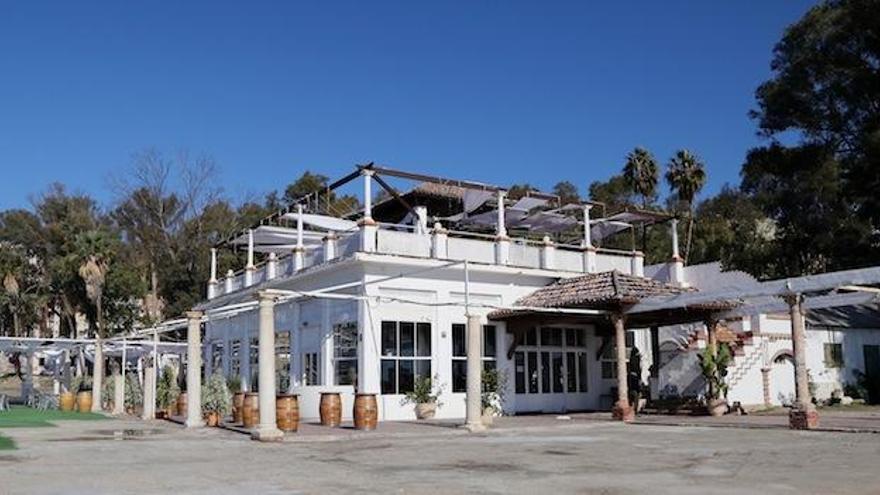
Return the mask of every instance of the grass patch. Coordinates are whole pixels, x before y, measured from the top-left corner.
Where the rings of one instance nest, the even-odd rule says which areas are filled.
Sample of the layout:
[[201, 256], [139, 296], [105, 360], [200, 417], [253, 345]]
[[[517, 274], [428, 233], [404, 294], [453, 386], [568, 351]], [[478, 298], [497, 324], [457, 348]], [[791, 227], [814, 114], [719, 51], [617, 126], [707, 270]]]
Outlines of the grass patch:
[[104, 416], [96, 413], [88, 413], [66, 412], [55, 410], [40, 411], [36, 409], [23, 406], [12, 406], [11, 410], [0, 412], [0, 428], [25, 427], [48, 427], [55, 426], [51, 421], [66, 420], [99, 420], [108, 419]]
[[9, 450], [14, 450], [17, 448], [14, 441], [4, 436], [0, 435], [0, 451]]

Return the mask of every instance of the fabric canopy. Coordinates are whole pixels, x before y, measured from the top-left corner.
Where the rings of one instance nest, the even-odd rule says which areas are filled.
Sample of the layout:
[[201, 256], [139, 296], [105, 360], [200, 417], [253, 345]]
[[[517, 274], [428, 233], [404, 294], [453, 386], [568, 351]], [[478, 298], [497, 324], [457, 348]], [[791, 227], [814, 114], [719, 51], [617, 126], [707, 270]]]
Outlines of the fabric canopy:
[[[322, 215], [302, 213], [302, 219], [303, 223], [323, 230], [341, 232], [355, 229], [357, 226], [357, 222], [340, 218]], [[295, 212], [287, 213], [282, 217], [295, 221], [299, 218], [299, 214]]]

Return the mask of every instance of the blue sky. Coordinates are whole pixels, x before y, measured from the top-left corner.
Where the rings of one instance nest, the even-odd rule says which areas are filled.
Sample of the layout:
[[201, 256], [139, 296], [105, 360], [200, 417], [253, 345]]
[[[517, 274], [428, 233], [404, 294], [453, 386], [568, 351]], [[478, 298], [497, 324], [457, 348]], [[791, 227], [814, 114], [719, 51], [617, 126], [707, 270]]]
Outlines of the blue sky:
[[629, 149], [646, 145], [664, 163], [680, 146], [693, 150], [706, 161], [710, 179], [705, 195], [736, 182], [746, 150], [760, 142], [747, 113], [754, 105], [754, 88], [768, 77], [772, 49], [785, 27], [798, 19], [813, 2], [781, 2], [522, 2], [516, 1], [408, 2], [8, 2], [0, 11], [0, 209], [28, 206], [28, 198], [56, 180], [108, 202], [113, 196], [108, 178], [127, 169], [133, 153], [151, 146], [170, 153], [182, 148], [213, 155], [223, 172], [217, 179], [232, 199], [262, 193], [292, 181], [306, 168], [337, 177], [365, 160], [421, 172], [481, 180], [504, 185], [525, 181], [545, 189], [566, 178], [582, 189], [619, 171]]

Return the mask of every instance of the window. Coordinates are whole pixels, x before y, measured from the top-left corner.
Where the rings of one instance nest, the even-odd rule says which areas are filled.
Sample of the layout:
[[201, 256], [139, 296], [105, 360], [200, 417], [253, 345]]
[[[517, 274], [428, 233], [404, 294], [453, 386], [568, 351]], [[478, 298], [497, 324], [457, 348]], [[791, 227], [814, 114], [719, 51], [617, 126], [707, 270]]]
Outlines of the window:
[[211, 353], [212, 367], [211, 365], [212, 370], [221, 370], [222, 372], [223, 361], [224, 345], [222, 341], [215, 341], [212, 345], [212, 355]]
[[381, 394], [403, 394], [413, 390], [416, 378], [431, 377], [431, 360], [432, 332], [430, 323], [383, 321], [381, 327], [382, 358], [381, 363]]
[[241, 340], [232, 340], [230, 347], [231, 364], [230, 362], [230, 373], [234, 376], [240, 376], [241, 370], [240, 352], [241, 344]]
[[319, 357], [318, 353], [302, 353], [303, 372], [302, 377], [303, 385], [310, 386], [321, 385], [319, 370]]
[[357, 369], [358, 365], [357, 354], [357, 343], [358, 335], [357, 322], [347, 322], [334, 325], [333, 329], [334, 347], [335, 385], [356, 385], [357, 379]]
[[584, 329], [547, 327], [527, 330], [523, 343], [514, 355], [514, 385], [516, 394], [533, 394], [584, 393], [588, 391], [588, 364], [585, 333]]
[[251, 391], [258, 392], [259, 386], [259, 342], [257, 337], [250, 338], [250, 353], [249, 357], [250, 369], [250, 380], [249, 382]]
[[[604, 349], [601, 356], [602, 379], [617, 379], [616, 351], [616, 347], [614, 343], [614, 336], [612, 335], [609, 340], [604, 343]], [[629, 331], [625, 333], [626, 355], [629, 356], [634, 343], [634, 334]]]
[[[452, 392], [457, 393], [466, 393], [467, 363], [466, 365], [467, 347], [466, 325], [462, 324], [452, 324]], [[483, 369], [495, 369], [496, 365], [496, 352], [497, 348], [496, 333], [496, 327], [493, 325], [484, 325], [482, 328], [482, 348], [481, 353], [483, 365]]]
[[836, 343], [824, 343], [824, 362], [826, 367], [831, 368], [840, 368], [844, 367], [844, 359], [842, 347], [842, 344]]
[[276, 333], [275, 347], [276, 383], [276, 390], [280, 393], [287, 393], [290, 388], [290, 332], [284, 332]]

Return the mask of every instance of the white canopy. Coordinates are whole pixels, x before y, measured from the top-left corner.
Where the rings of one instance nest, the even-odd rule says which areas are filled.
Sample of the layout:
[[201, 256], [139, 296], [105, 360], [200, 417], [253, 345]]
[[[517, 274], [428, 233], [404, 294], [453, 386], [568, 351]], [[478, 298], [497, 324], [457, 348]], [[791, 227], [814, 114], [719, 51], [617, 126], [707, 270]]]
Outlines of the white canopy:
[[[354, 230], [357, 226], [357, 222], [340, 218], [322, 215], [302, 213], [302, 219], [303, 223], [322, 230], [340, 232]], [[283, 214], [283, 218], [289, 219], [295, 221], [299, 218], [300, 214], [295, 212]]]
[[[297, 232], [295, 228], [263, 225], [253, 230], [254, 242], [254, 251], [262, 253], [276, 252], [277, 253], [288, 253], [297, 245]], [[319, 245], [326, 234], [322, 232], [310, 231], [303, 231], [303, 242], [307, 247], [311, 245]], [[234, 245], [247, 246], [249, 241], [248, 234], [242, 234], [230, 242]]]

